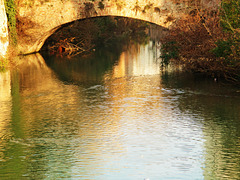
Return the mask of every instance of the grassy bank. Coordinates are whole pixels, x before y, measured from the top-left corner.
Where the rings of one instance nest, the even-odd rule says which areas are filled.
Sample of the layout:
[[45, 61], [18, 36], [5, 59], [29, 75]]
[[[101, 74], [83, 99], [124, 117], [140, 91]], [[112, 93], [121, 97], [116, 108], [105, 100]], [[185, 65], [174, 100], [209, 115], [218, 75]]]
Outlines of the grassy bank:
[[196, 9], [190, 13], [187, 17], [176, 22], [174, 26], [170, 30], [168, 36], [163, 39], [162, 57], [166, 65], [171, 61], [182, 64], [186, 70], [205, 74], [216, 79], [220, 79], [222, 78], [240, 85], [240, 33], [239, 28], [240, 22], [239, 1], [223, 1], [220, 9], [216, 11], [209, 11], [198, 9]]

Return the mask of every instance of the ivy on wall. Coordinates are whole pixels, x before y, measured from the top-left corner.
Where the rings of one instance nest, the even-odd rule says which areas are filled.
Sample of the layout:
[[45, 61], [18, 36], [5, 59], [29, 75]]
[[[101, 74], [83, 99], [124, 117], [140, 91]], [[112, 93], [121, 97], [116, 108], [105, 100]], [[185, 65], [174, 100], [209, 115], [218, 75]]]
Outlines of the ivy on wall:
[[5, 0], [5, 6], [8, 22], [9, 33], [10, 37], [10, 41], [11, 45], [16, 45], [17, 43], [17, 38], [16, 21], [16, 7], [15, 0]]
[[224, 29], [225, 30], [234, 32], [235, 30], [240, 28], [240, 1], [238, 0], [222, 0], [221, 5], [221, 24]]

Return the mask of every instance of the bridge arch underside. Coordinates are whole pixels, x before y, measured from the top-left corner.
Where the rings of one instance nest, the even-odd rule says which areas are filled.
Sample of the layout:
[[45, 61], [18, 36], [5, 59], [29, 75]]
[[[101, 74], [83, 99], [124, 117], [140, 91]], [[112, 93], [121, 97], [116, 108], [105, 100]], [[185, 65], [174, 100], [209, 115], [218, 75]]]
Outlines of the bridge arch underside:
[[78, 19], [71, 22], [66, 23], [54, 28], [55, 29], [49, 30], [51, 31], [46, 32], [45, 36], [41, 36], [43, 37], [39, 43], [39, 44], [37, 48], [38, 51], [35, 52], [38, 52], [42, 48], [44, 44], [48, 39], [48, 38], [56, 32], [62, 29], [62, 28], [70, 26], [74, 24], [75, 22], [84, 21], [88, 19], [89, 20], [91, 20], [99, 18], [105, 18], [109, 17], [116, 18], [125, 18], [132, 19], [145, 22], [150, 24], [154, 24], [154, 25], [158, 26], [164, 30], [168, 29], [164, 27], [155, 23], [148, 21], [136, 18], [129, 17], [123, 16], [117, 16], [107, 15], [105, 16], [98, 16], [86, 18]]
[[[148, 23], [155, 24], [159, 26], [164, 28], [168, 27], [171, 22], [168, 22], [160, 23], [147, 19], [143, 18], [145, 19], [139, 18], [138, 16], [134, 16], [114, 15], [103, 15], [99, 16], [93, 16], [75, 19], [69, 22], [62, 22], [62, 24], [55, 26], [43, 26], [39, 27], [39, 25], [33, 26], [30, 28], [23, 31], [21, 28], [19, 35], [18, 47], [20, 54], [29, 54], [34, 53], [40, 51], [46, 40], [54, 33], [58, 30], [62, 28], [70, 25], [77, 21], [81, 21], [87, 19], [91, 19], [105, 17], [113, 17], [126, 18], [135, 19], [140, 21], [144, 21]], [[30, 22], [32, 23], [30, 24], [36, 24], [34, 23]]]

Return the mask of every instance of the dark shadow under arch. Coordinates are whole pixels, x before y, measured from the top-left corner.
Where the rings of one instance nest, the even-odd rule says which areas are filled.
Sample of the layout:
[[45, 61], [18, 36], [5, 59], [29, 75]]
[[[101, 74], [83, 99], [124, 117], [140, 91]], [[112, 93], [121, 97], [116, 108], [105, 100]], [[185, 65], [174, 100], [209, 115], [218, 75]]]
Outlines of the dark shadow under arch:
[[[153, 26], [158, 27], [161, 31], [161, 32], [165, 31], [165, 33], [168, 29], [155, 23], [153, 23], [149, 21], [142, 20], [137, 18], [133, 18], [124, 16], [113, 16], [110, 15], [106, 16], [99, 16], [86, 18], [80, 19], [70, 22], [66, 23], [54, 28], [51, 33], [51, 34], [49, 33], [44, 39], [44, 43], [43, 42], [42, 47], [43, 45], [45, 42], [49, 43], [48, 40], [53, 34], [58, 32], [62, 30], [63, 28], [68, 27], [75, 24], [77, 22], [82, 22], [88, 20], [92, 20], [104, 18], [111, 18], [124, 19], [128, 19], [135, 20], [137, 21], [146, 23]], [[41, 50], [45, 49], [41, 47]]]

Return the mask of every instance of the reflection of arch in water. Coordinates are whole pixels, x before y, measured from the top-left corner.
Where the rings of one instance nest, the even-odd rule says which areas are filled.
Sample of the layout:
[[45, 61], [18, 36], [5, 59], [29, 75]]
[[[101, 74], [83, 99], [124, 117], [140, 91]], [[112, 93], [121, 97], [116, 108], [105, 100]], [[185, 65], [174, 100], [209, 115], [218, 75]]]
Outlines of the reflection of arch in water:
[[115, 78], [127, 76], [138, 76], [160, 74], [160, 64], [161, 60], [155, 55], [157, 50], [159, 52], [158, 46], [151, 41], [146, 45], [132, 44], [122, 45], [125, 47], [112, 48], [110, 52], [108, 49], [98, 51], [92, 54], [88, 57], [75, 57], [70, 60], [58, 57], [52, 56], [45, 56], [46, 64], [55, 72], [59, 79], [63, 81], [68, 83], [79, 84], [83, 85], [87, 83], [86, 85], [92, 82], [92, 84], [100, 83], [104, 82], [105, 78], [109, 78], [106, 76], [111, 76], [111, 78]]
[[[3, 140], [7, 138], [10, 134], [7, 131], [8, 128], [7, 127], [10, 121], [11, 115], [12, 100], [11, 95], [11, 78], [10, 71], [5, 71], [7, 72], [0, 72], [0, 110], [1, 108], [0, 115], [0, 144], [3, 144]], [[0, 152], [0, 162], [2, 157]]]
[[[81, 87], [70, 84], [64, 84], [56, 78], [55, 73], [47, 66], [40, 54], [34, 55], [24, 56], [22, 62], [12, 74], [14, 76], [12, 80], [13, 101], [12, 125], [14, 130], [11, 132], [13, 137], [11, 142], [14, 146], [7, 144], [6, 153], [15, 158], [11, 158], [6, 162], [7, 166], [6, 172], [10, 172], [14, 166], [10, 166], [14, 163], [23, 168], [16, 168], [14, 176], [19, 178], [24, 174], [31, 178], [40, 179], [46, 177], [55, 178], [60, 171], [64, 177], [70, 178], [72, 175], [72, 171], [76, 171], [79, 176], [85, 176], [92, 173], [92, 169], [96, 170], [104, 167], [105, 163], [111, 163], [112, 150], [117, 153], [123, 150], [116, 136], [117, 132], [117, 122], [110, 123], [111, 119], [106, 118], [103, 107], [97, 106], [91, 110], [91, 98], [86, 95]], [[103, 153], [107, 148], [109, 153]], [[19, 154], [25, 158], [18, 158]], [[20, 161], [16, 161], [17, 157]], [[96, 172], [100, 174], [103, 172]]]
[[70, 83], [77, 84], [86, 85], [90, 83], [95, 84], [103, 81], [103, 77], [107, 71], [112, 69], [113, 66], [119, 58], [121, 50], [121, 48], [117, 49], [111, 49], [111, 51], [97, 51], [87, 57], [88, 58], [84, 57], [78, 56], [71, 58], [71, 60], [58, 57], [45, 57], [46, 59], [46, 64], [55, 72], [59, 79], [65, 82]]
[[34, 54], [20, 57], [18, 67], [13, 70], [13, 73], [17, 75], [19, 79], [18, 78], [21, 93], [23, 94], [27, 93], [31, 93], [34, 91], [41, 91], [41, 90], [49, 88], [51, 85], [53, 89], [53, 87], [56, 86], [56, 82], [53, 81], [54, 73], [47, 66], [43, 58], [40, 54], [36, 53], [38, 54]]

